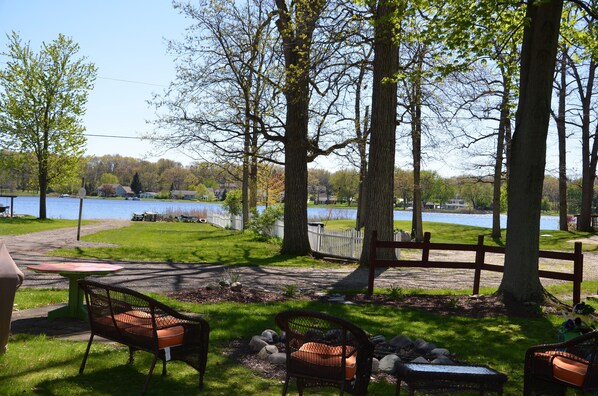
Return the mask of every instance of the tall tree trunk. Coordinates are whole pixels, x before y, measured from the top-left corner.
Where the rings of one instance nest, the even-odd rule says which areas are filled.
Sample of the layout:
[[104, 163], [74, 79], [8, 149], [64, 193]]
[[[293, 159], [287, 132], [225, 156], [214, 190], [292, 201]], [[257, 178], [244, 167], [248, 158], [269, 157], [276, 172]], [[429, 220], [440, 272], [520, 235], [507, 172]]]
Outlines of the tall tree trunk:
[[357, 140], [357, 148], [360, 162], [359, 167], [358, 200], [356, 216], [356, 226], [355, 228], [358, 232], [364, 225], [364, 216], [366, 205], [366, 198], [367, 158], [367, 142], [369, 134], [369, 106], [366, 106], [365, 113], [362, 126], [361, 119], [361, 99], [362, 85], [364, 80], [367, 66], [367, 62], [363, 62], [361, 67], [356, 86], [355, 105], [355, 124]]
[[307, 169], [309, 106], [309, 75], [311, 67], [311, 50], [313, 34], [318, 20], [325, 4], [325, 0], [301, 0], [294, 3], [294, 13], [289, 12], [285, 0], [275, 0], [278, 11], [277, 27], [282, 38], [286, 74], [285, 79], [284, 94], [286, 102], [285, 137], [284, 141], [285, 149], [285, 187], [284, 234], [281, 252], [285, 254], [298, 255], [308, 255], [311, 251], [308, 237], [307, 224]]
[[511, 122], [505, 124], [505, 154], [506, 155], [505, 162], [505, 178], [504, 180], [507, 186], [510, 178], [511, 162], [512, 135]]
[[567, 79], [566, 75], [567, 53], [567, 47], [563, 45], [562, 57], [560, 67], [560, 85], [558, 95], [559, 102], [558, 107], [558, 113], [556, 119], [558, 137], [559, 159], [559, 229], [563, 231], [568, 231], [568, 225], [567, 188], [566, 163], [566, 91]]
[[516, 126], [512, 144], [510, 180], [508, 186], [508, 218], [504, 273], [499, 289], [507, 304], [520, 304], [527, 301], [543, 301], [544, 293], [539, 278], [538, 269], [540, 212], [546, 155], [546, 141], [549, 123], [553, 80], [555, 67], [561, 15], [563, 4], [562, 0], [543, 1], [535, 0], [528, 3], [526, 12], [529, 23], [525, 28], [522, 49], [520, 75], [520, 94], [516, 118]]
[[503, 80], [503, 84], [504, 88], [500, 111], [500, 118], [498, 130], [496, 156], [495, 161], [493, 187], [493, 201], [492, 205], [493, 209], [492, 226], [492, 232], [491, 236], [494, 238], [501, 238], [501, 226], [500, 222], [501, 204], [502, 171], [506, 124], [511, 122], [510, 118], [509, 103], [510, 91], [504, 77]]
[[412, 122], [411, 121], [412, 131], [412, 145], [414, 188], [414, 197], [412, 217], [412, 233], [411, 237], [417, 242], [423, 242], [423, 205], [425, 204], [422, 199], [421, 178], [421, 148], [422, 130], [421, 107], [421, 74], [423, 66], [424, 50], [420, 49], [416, 55], [416, 69], [414, 72], [414, 77], [412, 82], [410, 103]]
[[369, 107], [366, 107], [366, 115], [364, 120], [363, 135], [358, 144], [358, 148], [360, 161], [359, 174], [359, 180], [358, 191], [359, 197], [356, 218], [356, 230], [359, 230], [365, 226], [364, 215], [366, 208], [366, 194], [367, 188], [366, 184], [367, 178], [367, 138], [368, 134], [366, 132], [369, 127], [368, 123], [369, 117]]
[[581, 208], [577, 226], [577, 231], [592, 231], [591, 220], [594, 192], [594, 183], [596, 176], [596, 150], [597, 142], [596, 133], [594, 133], [593, 140], [590, 133], [591, 125], [590, 113], [592, 102], [593, 87], [596, 68], [598, 64], [592, 59], [589, 66], [587, 84], [584, 95], [580, 82], [578, 81], [578, 89], [582, 104], [582, 193]]
[[[397, 104], [397, 85], [394, 81], [394, 76], [398, 70], [398, 48], [394, 41], [395, 23], [394, 19], [398, 11], [396, 2], [392, 0], [382, 0], [377, 3], [375, 15], [374, 31], [374, 50], [372, 112], [370, 140], [370, 149], [368, 159], [365, 223], [365, 232], [360, 262], [368, 265], [372, 232], [377, 231], [379, 238], [383, 240], [391, 240], [393, 235], [393, 210], [395, 139]], [[394, 257], [394, 251], [390, 248], [380, 254], [386, 257]]]
[[249, 183], [249, 208], [254, 210], [257, 206], [257, 196], [258, 190], [257, 186], [258, 178], [258, 173], [257, 144], [254, 140], [252, 143], [252, 154], [250, 162]]
[[246, 122], [244, 138], [244, 148], [243, 152], [242, 173], [242, 228], [245, 229], [249, 223], [249, 175], [250, 147], [251, 149], [250, 140], [250, 133], [249, 135], [250, 127], [250, 119], [246, 117]]
[[47, 169], [44, 165], [40, 165], [39, 170], [39, 176], [38, 178], [40, 199], [39, 204], [39, 219], [45, 220], [47, 218], [46, 201], [48, 185], [47, 178]]
[[307, 230], [307, 178], [308, 174], [307, 165], [307, 103], [287, 103], [285, 151], [284, 224], [284, 233], [282, 249], [282, 254], [301, 255], [309, 254], [311, 250]]
[[413, 179], [414, 185], [413, 196], [412, 227], [411, 238], [417, 242], [423, 242], [423, 206], [421, 186], [421, 123], [419, 129], [416, 121], [413, 119], [412, 126], [412, 145], [413, 167]]

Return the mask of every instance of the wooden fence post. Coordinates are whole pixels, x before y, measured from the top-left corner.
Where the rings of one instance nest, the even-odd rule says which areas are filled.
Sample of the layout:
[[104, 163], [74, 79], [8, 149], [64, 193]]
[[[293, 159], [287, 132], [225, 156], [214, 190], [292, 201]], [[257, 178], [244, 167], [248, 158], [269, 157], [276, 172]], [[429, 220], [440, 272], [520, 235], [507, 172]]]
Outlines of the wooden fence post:
[[430, 250], [429, 246], [431, 237], [431, 233], [430, 232], [424, 232], [424, 237], [422, 251], [422, 263], [428, 264], [429, 260], [429, 254]]
[[574, 249], [574, 271], [573, 292], [573, 304], [578, 304], [581, 300], [581, 284], [583, 280], [583, 263], [582, 242], [575, 242]]
[[373, 231], [372, 234], [370, 249], [369, 271], [368, 274], [368, 295], [373, 295], [374, 281], [376, 264], [376, 260], [377, 254], [376, 255], [377, 235], [377, 231]]
[[474, 277], [473, 294], [478, 296], [479, 292], [481, 275], [481, 270], [485, 260], [484, 237], [483, 235], [479, 235], [478, 240], [475, 259], [475, 268]]

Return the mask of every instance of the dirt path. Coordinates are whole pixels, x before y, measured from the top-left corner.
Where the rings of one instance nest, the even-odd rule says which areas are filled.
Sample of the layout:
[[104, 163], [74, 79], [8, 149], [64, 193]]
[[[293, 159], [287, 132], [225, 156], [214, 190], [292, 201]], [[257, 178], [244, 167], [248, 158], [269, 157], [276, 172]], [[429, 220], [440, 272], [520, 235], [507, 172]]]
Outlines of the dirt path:
[[[201, 287], [211, 283], [216, 283], [225, 277], [226, 266], [207, 264], [161, 263], [149, 262], [110, 262], [124, 266], [125, 270], [113, 275], [103, 277], [102, 281], [133, 287], [143, 291], [166, 292]], [[321, 290], [330, 288], [351, 289], [365, 287], [367, 280], [367, 269], [352, 266], [345, 268], [299, 268], [257, 267], [236, 267], [233, 271], [237, 272], [242, 283], [250, 287], [258, 287], [270, 290], [279, 290], [285, 285], [293, 284], [304, 290]], [[47, 252], [62, 247], [79, 247], [98, 246], [98, 244], [76, 241], [76, 227], [14, 236], [0, 237], [6, 244], [15, 261], [26, 275], [24, 287], [48, 287], [67, 288], [68, 284], [65, 278], [49, 274], [38, 274], [26, 269], [26, 266], [50, 261], [57, 262], [73, 259], [46, 256]], [[471, 271], [430, 269], [393, 269], [378, 272], [376, 287], [472, 289], [473, 275]], [[127, 220], [101, 220], [95, 223], [83, 226], [80, 235], [86, 235], [101, 231], [123, 227], [131, 223]], [[584, 280], [598, 280], [598, 253], [587, 253], [584, 257]], [[473, 261], [471, 253], [463, 252], [443, 252], [433, 254], [433, 259], [449, 261]], [[501, 274], [497, 273], [483, 272], [481, 282], [482, 286], [496, 287], [500, 282]], [[489, 256], [486, 261], [500, 263], [501, 257], [493, 257]], [[404, 252], [403, 258], [414, 258], [412, 253]], [[78, 261], [108, 262], [100, 260], [80, 260]], [[541, 266], [553, 266], [553, 263], [542, 263]]]

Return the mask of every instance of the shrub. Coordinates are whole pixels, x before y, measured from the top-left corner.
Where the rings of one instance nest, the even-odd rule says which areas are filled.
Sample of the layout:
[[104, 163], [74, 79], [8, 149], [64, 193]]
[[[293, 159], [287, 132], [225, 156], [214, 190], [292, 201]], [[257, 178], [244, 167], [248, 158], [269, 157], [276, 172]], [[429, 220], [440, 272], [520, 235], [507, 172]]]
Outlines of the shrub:
[[242, 194], [241, 190], [232, 190], [227, 193], [224, 202], [223, 207], [229, 214], [234, 215], [240, 215], [242, 211]]
[[259, 239], [266, 240], [270, 238], [270, 231], [275, 222], [283, 216], [284, 212], [282, 206], [270, 206], [265, 208], [261, 214], [255, 209], [252, 210], [252, 214], [248, 226], [248, 230], [252, 231]]

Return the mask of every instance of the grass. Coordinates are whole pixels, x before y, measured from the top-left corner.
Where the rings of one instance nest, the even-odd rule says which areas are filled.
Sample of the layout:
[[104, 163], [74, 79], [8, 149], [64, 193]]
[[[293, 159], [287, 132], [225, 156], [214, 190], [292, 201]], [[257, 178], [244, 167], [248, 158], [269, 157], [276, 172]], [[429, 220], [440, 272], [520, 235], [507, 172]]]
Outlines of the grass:
[[[176, 222], [135, 222], [128, 227], [106, 231], [83, 237], [84, 241], [114, 244], [118, 247], [79, 248], [57, 249], [52, 255], [77, 258], [96, 258], [112, 260], [125, 260], [153, 262], [217, 263], [232, 265], [267, 265], [308, 267], [328, 265], [308, 257], [283, 255], [279, 254], [280, 246], [277, 241], [264, 242], [255, 240], [251, 234], [217, 228], [207, 224], [184, 223]], [[432, 241], [440, 243], [453, 243], [476, 244], [478, 235], [486, 235], [485, 244], [492, 246], [504, 246], [504, 237], [498, 241], [491, 238], [489, 229], [477, 227], [442, 223], [426, 222], [423, 229], [432, 233]], [[594, 235], [590, 233], [555, 231], [542, 232], [541, 249], [572, 251], [574, 245], [567, 241]], [[349, 229], [354, 223], [349, 220], [336, 220], [327, 222], [326, 227], [330, 229]], [[395, 228], [407, 229], [410, 223], [406, 221], [395, 221]], [[597, 244], [583, 244], [585, 252], [598, 250]]]
[[[230, 395], [233, 389], [235, 394], [260, 395], [279, 395], [282, 387], [276, 379], [265, 379], [230, 358], [229, 343], [236, 339], [248, 340], [266, 328], [275, 328], [273, 319], [277, 312], [292, 307], [315, 309], [345, 317], [374, 334], [382, 334], [389, 338], [403, 333], [414, 339], [420, 337], [452, 350], [459, 359], [472, 363], [487, 364], [510, 376], [504, 394], [522, 394], [523, 356], [528, 346], [554, 341], [556, 328], [564, 319], [556, 316], [529, 319], [498, 316], [475, 320], [458, 316], [444, 316], [412, 309], [378, 306], [352, 306], [301, 301], [261, 304], [193, 304], [176, 302], [163, 296], [152, 295], [182, 310], [205, 314], [212, 328], [205, 388], [201, 392], [196, 389], [197, 374], [193, 370], [179, 362], [169, 362], [169, 376], [161, 378], [157, 368], [149, 394], [198, 395]], [[85, 374], [77, 375], [86, 342], [61, 341], [45, 337], [20, 334], [11, 337], [8, 352], [0, 357], [0, 395], [12, 395], [33, 393], [45, 395], [111, 395], [117, 392], [124, 395], [138, 394], [150, 364], [150, 355], [139, 353], [134, 365], [126, 365], [127, 349], [109, 344], [94, 343]], [[61, 249], [54, 254], [72, 257], [96, 257], [117, 260], [180, 262], [217, 262], [229, 264], [305, 266], [319, 265], [317, 260], [279, 255], [279, 244], [254, 241], [251, 236], [202, 224], [180, 223], [144, 223], [132, 223], [130, 227], [102, 232], [82, 238], [87, 241], [119, 244], [116, 248]], [[433, 242], [475, 243], [479, 232], [489, 236], [489, 230], [475, 227], [432, 223], [424, 223], [424, 230], [432, 232]], [[43, 290], [21, 289], [16, 294], [16, 309], [24, 309], [68, 300], [66, 290]], [[551, 241], [543, 240], [543, 249], [565, 245], [564, 240], [583, 237], [582, 233], [565, 233], [550, 230]], [[394, 384], [378, 382], [370, 385], [370, 395], [385, 395], [394, 393]], [[571, 296], [571, 283], [547, 288], [554, 295]], [[598, 286], [597, 280], [582, 283], [583, 292], [594, 293]], [[440, 290], [433, 293], [467, 294], [471, 291]], [[343, 227], [342, 220], [327, 223], [328, 228]], [[311, 392], [319, 395], [338, 394], [338, 390]], [[400, 297], [413, 291], [397, 289], [393, 291]], [[39, 226], [34, 220], [25, 232]], [[487, 244], [500, 243], [487, 238]], [[0, 220], [0, 230], [4, 231], [4, 222]], [[482, 293], [492, 293], [492, 289], [484, 289]], [[51, 223], [68, 222], [54, 219]], [[392, 289], [382, 292], [393, 293]]]
[[[424, 222], [423, 225], [424, 232], [431, 232], [431, 242], [436, 243], [450, 243], [477, 244], [478, 235], [484, 235], [484, 244], [490, 246], [505, 246], [506, 238], [506, 230], [502, 229], [502, 235], [500, 239], [495, 239], [491, 237], [491, 229], [464, 225], [430, 222]], [[594, 233], [570, 231], [548, 230], [540, 232], [540, 250], [549, 250], [573, 251], [574, 245], [570, 240], [586, 238], [597, 234]], [[355, 220], [332, 220], [325, 223], [326, 229], [339, 230], [349, 229], [355, 226]], [[411, 221], [394, 221], [394, 228], [410, 231], [411, 227]], [[598, 244], [583, 244], [583, 251], [587, 252], [598, 251]]]
[[[236, 394], [259, 395], [279, 395], [283, 386], [278, 380], [263, 378], [231, 358], [229, 343], [237, 338], [247, 343], [252, 336], [268, 328], [276, 329], [273, 317], [282, 310], [290, 308], [305, 308], [326, 312], [346, 318], [374, 335], [381, 334], [389, 338], [403, 333], [413, 339], [423, 338], [456, 353], [458, 359], [472, 363], [487, 364], [509, 376], [504, 393], [508, 395], [522, 394], [523, 356], [528, 346], [554, 341], [556, 328], [564, 319], [558, 317], [534, 318], [517, 318], [498, 316], [474, 320], [458, 316], [444, 316], [412, 309], [367, 305], [347, 305], [301, 301], [261, 304], [238, 304], [228, 303], [200, 305], [175, 301], [162, 296], [152, 295], [180, 310], [204, 314], [211, 325], [209, 357], [204, 390], [197, 391], [197, 376], [194, 370], [179, 362], [169, 362], [169, 376], [161, 378], [159, 367], [152, 381], [149, 394], [190, 395], [225, 395]], [[134, 365], [126, 365], [127, 348], [101, 343], [93, 343], [84, 376], [77, 375], [86, 342], [61, 341], [40, 336], [19, 334], [11, 337], [8, 352], [0, 357], [0, 395], [38, 394], [47, 395], [111, 395], [117, 392], [121, 395], [135, 395], [140, 391], [150, 364], [150, 354], [138, 353]], [[47, 304], [64, 296], [55, 291], [18, 290], [17, 301], [27, 298], [20, 293], [41, 294], [37, 302], [47, 299]], [[383, 381], [372, 383], [369, 388], [369, 395], [386, 395], [394, 393], [394, 385]], [[313, 391], [308, 394], [333, 395], [339, 391]]]
[[[4, 218], [0, 218], [0, 235], [19, 235], [29, 233], [77, 226], [77, 220], [72, 220], [50, 219], [41, 220], [33, 217], [28, 216], [26, 217]], [[81, 224], [89, 224], [94, 221], [84, 220]]]
[[250, 233], [222, 229], [206, 224], [172, 222], [135, 222], [128, 227], [106, 231], [83, 237], [83, 241], [117, 244], [118, 247], [59, 249], [51, 253], [58, 256], [81, 258], [93, 257], [102, 259], [156, 262], [209, 263], [217, 263], [233, 265], [265, 265], [302, 267], [321, 266], [322, 262], [308, 257], [284, 255], [279, 253], [280, 247], [279, 243], [256, 241]]
[[42, 289], [20, 288], [15, 295], [14, 308], [16, 310], [23, 310], [53, 304], [67, 302], [68, 298], [68, 289]]

